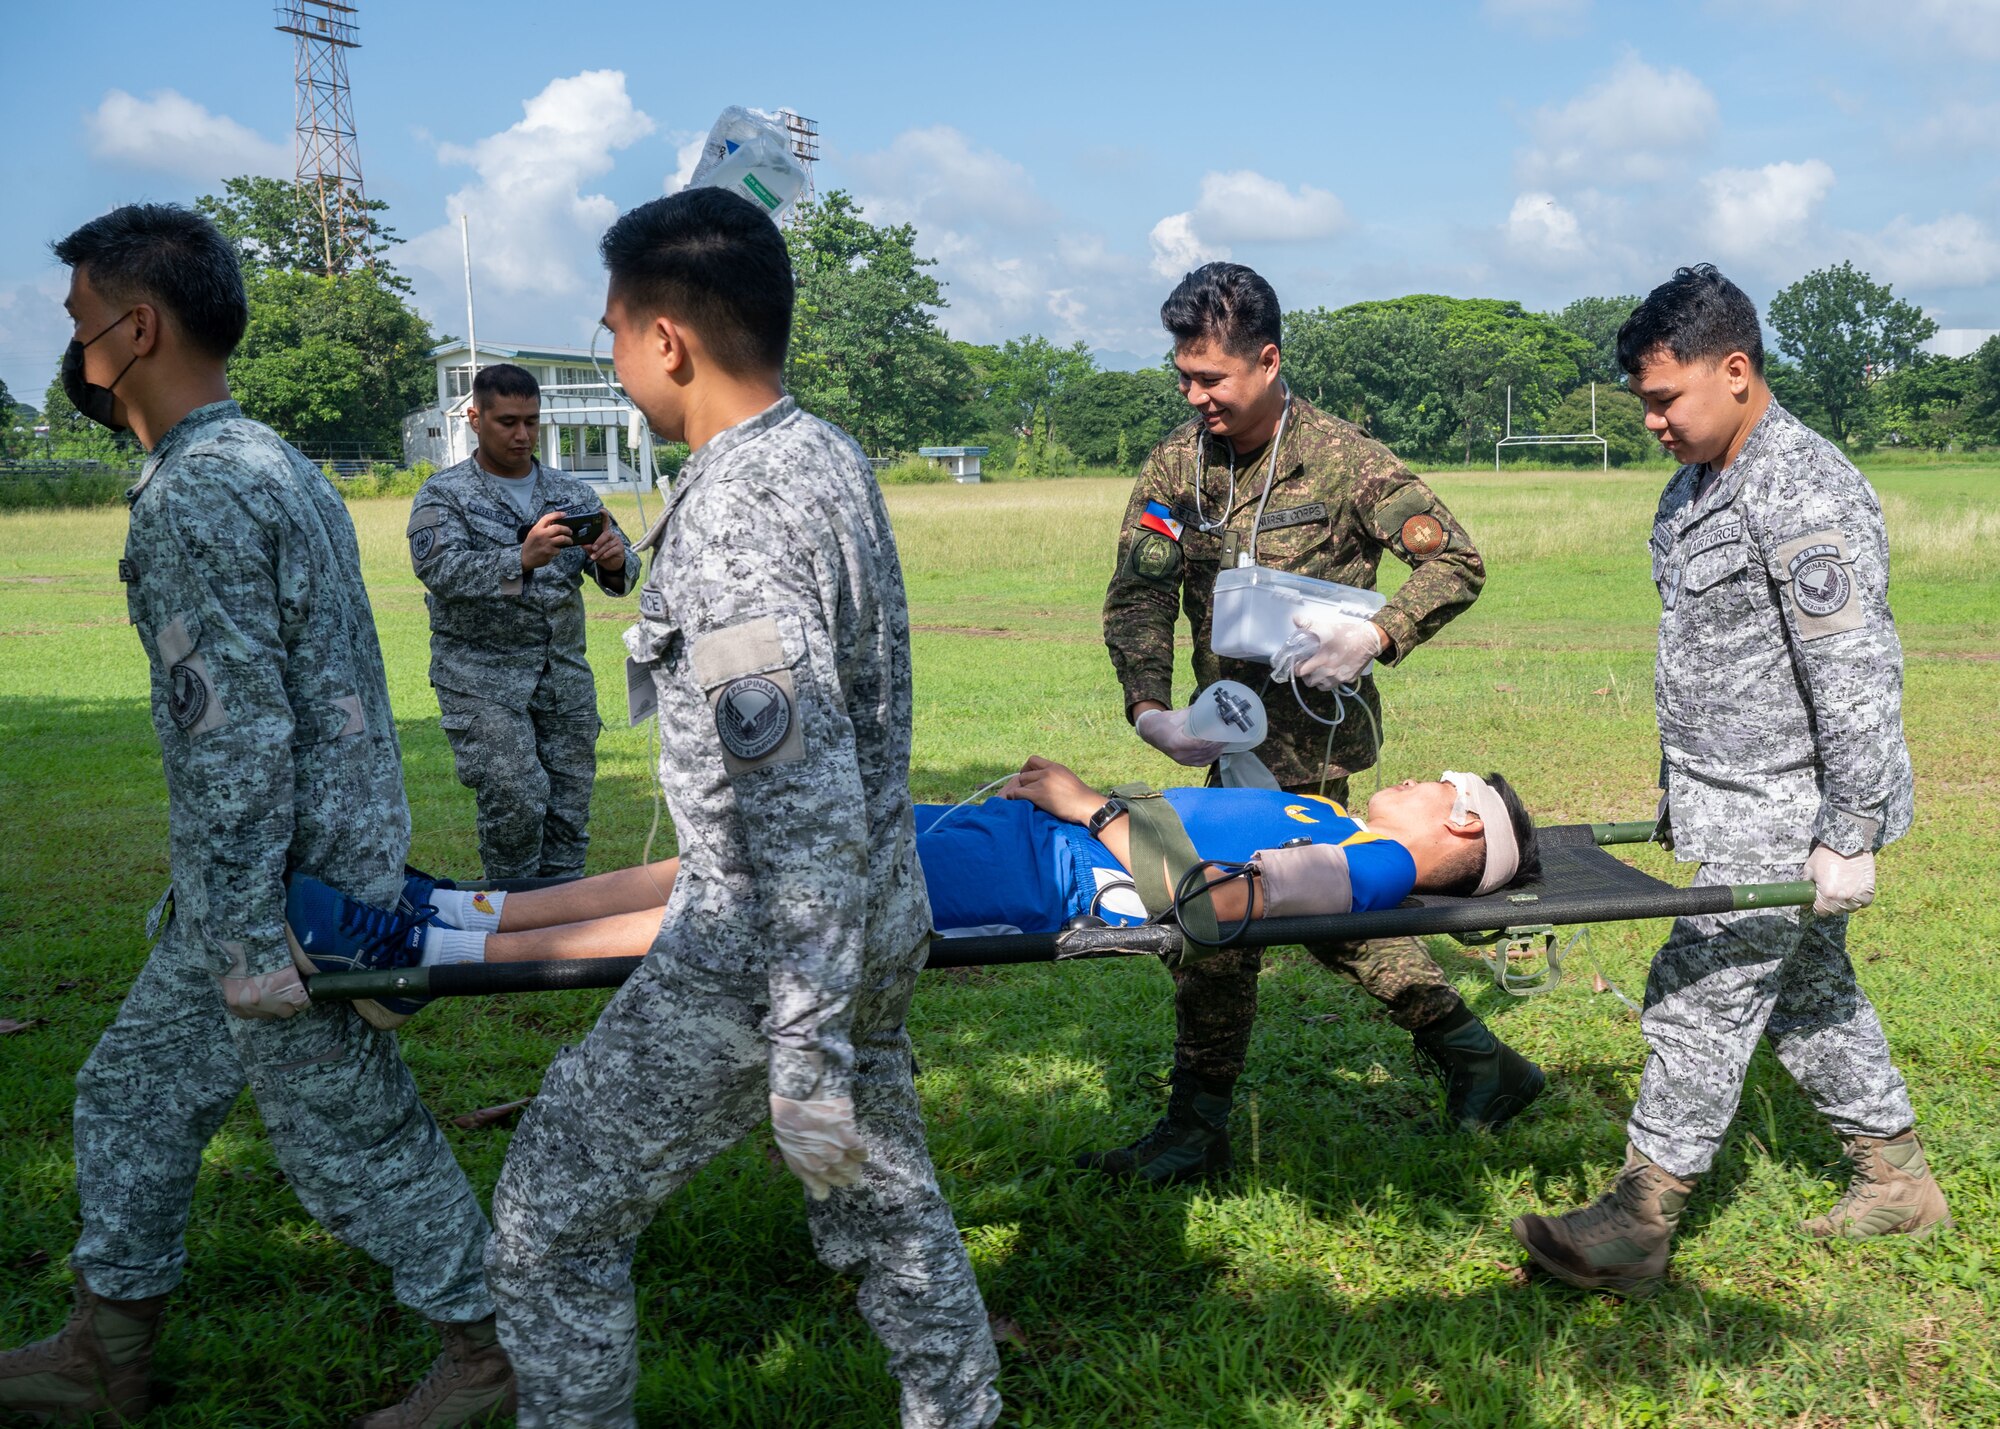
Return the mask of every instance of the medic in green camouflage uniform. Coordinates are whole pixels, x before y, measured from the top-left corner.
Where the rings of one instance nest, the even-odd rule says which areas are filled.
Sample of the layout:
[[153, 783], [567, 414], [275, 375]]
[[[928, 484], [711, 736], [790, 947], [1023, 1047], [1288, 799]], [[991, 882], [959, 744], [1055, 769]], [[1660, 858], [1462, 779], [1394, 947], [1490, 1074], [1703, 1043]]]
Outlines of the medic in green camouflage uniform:
[[[309, 1004], [285, 927], [287, 877], [306, 873], [362, 901], [389, 908], [401, 897], [410, 827], [393, 713], [352, 522], [326, 476], [229, 398], [224, 367], [248, 320], [237, 255], [208, 221], [175, 205], [130, 205], [93, 220], [54, 247], [73, 274], [67, 303], [77, 331], [64, 362], [64, 388], [83, 415], [136, 435], [150, 456], [130, 494], [129, 538], [118, 570], [151, 675], [151, 710], [167, 783], [172, 888], [148, 928], [160, 938], [76, 1080], [75, 1169], [82, 1233], [73, 1253], [76, 1313], [57, 1336], [0, 1356], [0, 1418], [133, 1423], [151, 1407], [150, 1365], [163, 1307], [187, 1267], [184, 1236], [205, 1148], [248, 1086], [283, 1174], [302, 1204], [327, 1231], [391, 1268], [396, 1297], [438, 1324], [446, 1347], [432, 1374], [408, 1399], [358, 1420], [361, 1429], [447, 1429], [508, 1408], [512, 1389], [481, 1267], [488, 1224], [399, 1053], [396, 1039], [341, 1003]], [[246, 1384], [293, 1377], [254, 1341], [237, 1347]], [[279, 1247], [277, 1228], [237, 1225], [237, 1240]]]
[[[1368, 660], [1397, 664], [1473, 602], [1485, 580], [1485, 567], [1468, 534], [1438, 497], [1382, 444], [1289, 391], [1279, 377], [1281, 312], [1271, 285], [1242, 264], [1212, 263], [1187, 275], [1162, 307], [1183, 391], [1198, 415], [1155, 447], [1134, 487], [1104, 608], [1105, 638], [1138, 734], [1177, 762], [1197, 767], [1215, 762], [1221, 747], [1188, 736], [1172, 691], [1178, 618], [1184, 611], [1193, 630], [1197, 689], [1228, 678], [1262, 689], [1272, 670], [1263, 663], [1218, 658], [1209, 647], [1214, 587], [1219, 569], [1250, 563], [1371, 590], [1385, 551], [1411, 567], [1411, 576], [1371, 623], [1342, 622], [1298, 668], [1308, 703], [1332, 718], [1334, 684], [1354, 684], [1374, 723], [1352, 707], [1333, 733], [1301, 711], [1291, 692], [1275, 684], [1266, 702], [1271, 733], [1257, 752], [1281, 786], [1346, 801], [1349, 776], [1375, 763], [1381, 708]], [[1164, 1183], [1213, 1174], [1229, 1165], [1227, 1118], [1233, 1084], [1242, 1071], [1254, 1017], [1260, 951], [1221, 951], [1177, 971], [1175, 1085], [1167, 1118], [1135, 1146], [1082, 1157], [1085, 1167]], [[1519, 1111], [1541, 1089], [1541, 1072], [1502, 1044], [1475, 1018], [1419, 943], [1409, 938], [1309, 949], [1323, 964], [1360, 982], [1447, 1081], [1449, 1115], [1462, 1126], [1497, 1126]]]

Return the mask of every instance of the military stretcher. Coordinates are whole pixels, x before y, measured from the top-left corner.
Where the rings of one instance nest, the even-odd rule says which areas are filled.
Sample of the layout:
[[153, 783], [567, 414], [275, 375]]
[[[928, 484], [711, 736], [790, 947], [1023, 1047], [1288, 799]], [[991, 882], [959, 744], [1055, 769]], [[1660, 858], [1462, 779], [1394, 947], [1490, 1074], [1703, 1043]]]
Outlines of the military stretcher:
[[[1648, 842], [1655, 830], [1652, 822], [1556, 825], [1538, 830], [1542, 867], [1539, 878], [1477, 898], [1418, 892], [1395, 908], [1348, 914], [1263, 919], [1249, 922], [1222, 940], [1221, 946], [1262, 948], [1302, 944], [1351, 943], [1396, 936], [1449, 935], [1470, 946], [1498, 948], [1490, 962], [1505, 987], [1508, 953], [1552, 950], [1557, 927], [1806, 905], [1815, 897], [1810, 881], [1682, 889], [1606, 854], [1605, 847]], [[321, 974], [310, 981], [310, 996], [323, 1000], [487, 995], [620, 986], [643, 959], [609, 957], [565, 961], [461, 964], [370, 972]], [[1170, 963], [1203, 950], [1185, 939], [1178, 923], [1169, 917], [1127, 927], [1071, 925], [1053, 932], [937, 938], [932, 941], [925, 969], [1053, 963], [1150, 954]], [[507, 889], [544, 886], [546, 879], [497, 884]]]

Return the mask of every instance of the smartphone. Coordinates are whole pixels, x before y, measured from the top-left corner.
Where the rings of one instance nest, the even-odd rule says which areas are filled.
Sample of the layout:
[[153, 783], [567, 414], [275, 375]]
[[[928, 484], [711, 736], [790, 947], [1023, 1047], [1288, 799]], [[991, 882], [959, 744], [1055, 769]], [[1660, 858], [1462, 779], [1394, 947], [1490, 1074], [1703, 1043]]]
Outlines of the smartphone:
[[558, 518], [559, 523], [567, 527], [577, 545], [586, 546], [593, 544], [602, 534], [606, 526], [607, 513], [601, 509], [594, 512], [576, 516], [566, 515]]

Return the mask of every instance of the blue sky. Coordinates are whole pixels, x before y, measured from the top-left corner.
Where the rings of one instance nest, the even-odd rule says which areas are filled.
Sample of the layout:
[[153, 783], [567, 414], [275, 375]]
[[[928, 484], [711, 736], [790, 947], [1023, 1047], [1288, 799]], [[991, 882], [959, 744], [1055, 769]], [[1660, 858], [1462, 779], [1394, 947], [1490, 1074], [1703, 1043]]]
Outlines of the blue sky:
[[[1733, 4], [1534, 0], [1392, 5], [712, 6], [386, 3], [362, 0], [350, 76], [369, 194], [389, 201], [421, 307], [443, 331], [465, 328], [456, 214], [472, 214], [481, 339], [535, 343], [585, 342], [602, 296], [593, 240], [618, 210], [669, 189], [722, 106], [792, 107], [822, 124], [821, 189], [848, 188], [874, 218], [912, 221], [947, 284], [946, 328], [976, 342], [1032, 332], [1148, 357], [1161, 349], [1156, 305], [1186, 265], [1225, 254], [1265, 271], [1289, 308], [1432, 290], [1554, 307], [1575, 296], [1645, 290], [1681, 261], [1716, 260], [1761, 299], [1810, 268], [1849, 257], [1952, 328], [2000, 328], [2000, 0], [1734, 0]], [[257, 1], [166, 6], [113, 0], [77, 12], [41, 5], [12, 17], [1, 90], [0, 379], [37, 402], [67, 334], [48, 240], [118, 201], [193, 198], [236, 172], [292, 173], [292, 43]]]

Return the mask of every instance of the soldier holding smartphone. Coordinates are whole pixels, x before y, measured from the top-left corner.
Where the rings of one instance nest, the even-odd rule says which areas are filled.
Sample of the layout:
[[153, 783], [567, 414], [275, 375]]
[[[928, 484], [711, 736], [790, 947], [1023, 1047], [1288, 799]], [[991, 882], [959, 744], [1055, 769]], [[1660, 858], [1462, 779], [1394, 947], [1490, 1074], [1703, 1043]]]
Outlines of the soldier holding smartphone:
[[582, 581], [587, 572], [607, 595], [625, 595], [637, 588], [638, 558], [590, 486], [574, 476], [546, 468], [533, 455], [539, 431], [540, 393], [534, 375], [510, 363], [479, 370], [467, 414], [478, 441], [472, 457], [429, 478], [415, 498], [408, 531], [413, 569], [426, 588], [432, 628], [431, 676], [460, 781], [475, 792], [481, 858], [487, 879], [581, 875], [584, 871], [599, 719], [595, 683], [586, 655]]

